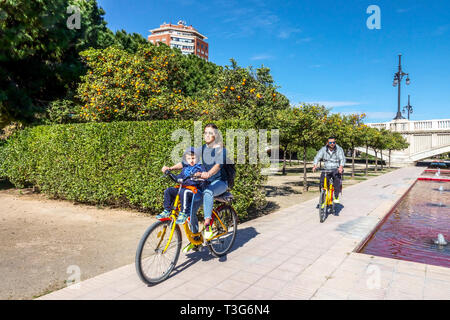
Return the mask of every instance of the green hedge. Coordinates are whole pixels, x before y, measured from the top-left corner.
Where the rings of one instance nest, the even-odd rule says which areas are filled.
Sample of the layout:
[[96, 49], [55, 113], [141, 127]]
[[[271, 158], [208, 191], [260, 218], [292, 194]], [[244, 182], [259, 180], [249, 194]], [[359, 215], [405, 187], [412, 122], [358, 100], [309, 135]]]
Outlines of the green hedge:
[[[154, 213], [162, 211], [163, 193], [164, 189], [173, 184], [162, 176], [160, 169], [164, 164], [171, 165], [170, 155], [173, 148], [180, 141], [171, 141], [171, 134], [176, 129], [188, 129], [193, 140], [193, 121], [163, 120], [165, 121], [95, 123], [75, 124], [45, 125], [27, 128], [14, 134], [0, 148], [0, 176], [8, 178], [16, 187], [36, 186], [44, 193], [53, 197], [93, 204], [129, 206]], [[236, 199], [235, 207], [240, 217], [246, 217], [248, 209], [265, 204], [262, 185], [266, 177], [260, 174], [260, 165], [236, 165], [237, 174], [233, 193]], [[251, 122], [230, 120], [215, 122], [224, 134], [226, 128], [252, 128]]]

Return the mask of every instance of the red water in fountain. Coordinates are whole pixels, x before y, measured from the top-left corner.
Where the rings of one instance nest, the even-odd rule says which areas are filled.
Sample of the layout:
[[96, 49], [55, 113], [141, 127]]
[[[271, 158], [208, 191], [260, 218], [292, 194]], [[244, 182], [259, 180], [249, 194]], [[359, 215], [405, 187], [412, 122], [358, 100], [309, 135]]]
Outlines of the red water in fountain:
[[[450, 182], [436, 181], [422, 181], [418, 180], [381, 226], [372, 236], [360, 252], [368, 254], [435, 265], [450, 267]], [[441, 232], [449, 244], [442, 246], [436, 245], [434, 241]]]

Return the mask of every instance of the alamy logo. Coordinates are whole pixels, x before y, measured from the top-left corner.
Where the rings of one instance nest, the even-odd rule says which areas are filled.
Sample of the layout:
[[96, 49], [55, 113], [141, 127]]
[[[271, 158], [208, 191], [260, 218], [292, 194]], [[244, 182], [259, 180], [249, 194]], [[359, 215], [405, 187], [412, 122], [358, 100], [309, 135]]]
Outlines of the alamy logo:
[[81, 29], [81, 19], [80, 8], [76, 6], [72, 5], [71, 5], [67, 7], [67, 14], [71, 14], [71, 16], [69, 16], [66, 22], [66, 24], [67, 28], [72, 30], [75, 29]]
[[67, 269], [66, 273], [70, 275], [69, 276], [66, 282], [66, 284], [69, 288], [74, 289], [78, 289], [80, 288], [81, 276], [81, 270], [79, 266], [77, 265], [70, 265]]
[[371, 5], [367, 8], [366, 12], [367, 14], [371, 14], [367, 19], [366, 24], [367, 28], [371, 30], [376, 29], [381, 29], [381, 11], [379, 6], [375, 5]]

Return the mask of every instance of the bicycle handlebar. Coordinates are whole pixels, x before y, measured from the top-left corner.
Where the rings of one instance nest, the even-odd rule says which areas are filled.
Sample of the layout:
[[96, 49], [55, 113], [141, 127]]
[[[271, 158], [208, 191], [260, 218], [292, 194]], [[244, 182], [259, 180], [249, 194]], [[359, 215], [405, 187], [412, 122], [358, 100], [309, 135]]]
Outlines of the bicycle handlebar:
[[192, 173], [190, 176], [189, 176], [183, 179], [177, 179], [177, 178], [174, 174], [169, 171], [171, 170], [167, 170], [165, 173], [166, 176], [170, 177], [170, 179], [177, 183], [181, 183], [181, 184], [188, 180], [188, 179], [192, 179], [194, 181], [207, 181], [204, 179], [195, 177]]

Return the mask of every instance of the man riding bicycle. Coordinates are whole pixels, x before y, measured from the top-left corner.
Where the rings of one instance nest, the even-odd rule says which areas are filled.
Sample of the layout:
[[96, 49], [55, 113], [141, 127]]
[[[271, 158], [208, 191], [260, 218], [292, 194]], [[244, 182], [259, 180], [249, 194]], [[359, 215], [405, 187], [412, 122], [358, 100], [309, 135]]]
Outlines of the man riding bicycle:
[[321, 148], [318, 152], [314, 158], [314, 165], [312, 171], [315, 172], [319, 161], [322, 160], [324, 161], [324, 169], [328, 171], [327, 173], [323, 172], [321, 173], [320, 182], [320, 186], [323, 186], [325, 174], [327, 174], [327, 179], [332, 176], [333, 180], [333, 184], [335, 192], [334, 197], [334, 203], [339, 203], [339, 199], [338, 197], [341, 191], [341, 177], [346, 160], [344, 152], [342, 148], [336, 144], [336, 138], [332, 136], [328, 138], [327, 145]]

